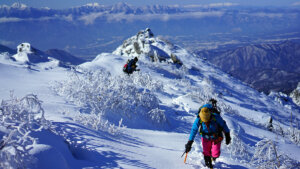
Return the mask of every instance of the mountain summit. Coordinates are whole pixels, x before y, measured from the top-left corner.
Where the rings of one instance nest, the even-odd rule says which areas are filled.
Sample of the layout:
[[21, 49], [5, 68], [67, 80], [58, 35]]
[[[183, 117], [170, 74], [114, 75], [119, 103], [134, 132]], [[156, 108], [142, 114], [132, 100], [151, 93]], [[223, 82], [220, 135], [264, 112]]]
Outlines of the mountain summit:
[[18, 3], [14, 3], [10, 6], [13, 8], [23, 9], [27, 8], [27, 5], [17, 2]]
[[182, 63], [176, 53], [181, 53], [180, 51], [184, 50], [167, 41], [162, 39], [163, 38], [155, 37], [154, 35], [150, 28], [147, 28], [144, 30], [139, 31], [136, 35], [124, 41], [122, 45], [117, 48], [113, 53], [113, 54], [130, 57], [144, 57], [149, 59], [154, 62], [158, 62], [165, 61], [177, 64], [182, 65]]

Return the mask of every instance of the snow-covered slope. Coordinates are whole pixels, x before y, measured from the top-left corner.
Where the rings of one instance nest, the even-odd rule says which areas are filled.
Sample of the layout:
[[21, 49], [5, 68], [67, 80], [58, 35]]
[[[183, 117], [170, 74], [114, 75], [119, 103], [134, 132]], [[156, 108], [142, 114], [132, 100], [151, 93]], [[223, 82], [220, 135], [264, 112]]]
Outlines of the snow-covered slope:
[[297, 88], [293, 90], [290, 94], [290, 97], [293, 99], [294, 103], [298, 105], [299, 107], [300, 105], [300, 83], [298, 83]]
[[[32, 150], [25, 149], [15, 150], [18, 154], [27, 153], [29, 157], [37, 159], [36, 166], [29, 164], [30, 168], [81, 168], [85, 167], [106, 168], [204, 168], [202, 150], [199, 137], [195, 140], [192, 150], [188, 155], [187, 164], [180, 158], [184, 150], [195, 115], [199, 107], [211, 98], [216, 98], [223, 117], [231, 130], [232, 142], [228, 147], [223, 143], [221, 156], [217, 161], [215, 168], [273, 168], [277, 167], [286, 168], [299, 168], [299, 146], [300, 134], [297, 124], [299, 117], [299, 107], [285, 106], [272, 98], [251, 88], [240, 81], [226, 74], [212, 65], [177, 46], [154, 36], [150, 29], [146, 29], [124, 42], [113, 54], [107, 53], [99, 54], [93, 61], [84, 63], [71, 70], [56, 68], [38, 72], [2, 63], [0, 67], [0, 78], [7, 83], [0, 83], [2, 104], [0, 117], [11, 118], [17, 128], [20, 124], [15, 120], [17, 116], [10, 117], [13, 106], [22, 105], [17, 110], [25, 110], [31, 114], [44, 112], [45, 121], [39, 116], [34, 119], [30, 118], [25, 119], [26, 124], [35, 124], [42, 127], [41, 131], [31, 127], [26, 128], [26, 132], [19, 133], [14, 137], [8, 137], [12, 131], [19, 131], [10, 128], [8, 122], [0, 119], [0, 135], [5, 144], [0, 150], [0, 160], [14, 156], [9, 150], [17, 146], [33, 147]], [[129, 76], [121, 71], [128, 58], [139, 57], [138, 66], [141, 70]], [[36, 141], [20, 143], [12, 142], [16, 139], [28, 139], [27, 135]], [[23, 99], [9, 99], [9, 90], [14, 90], [18, 97]], [[179, 65], [173, 63], [172, 53], [183, 63]], [[43, 103], [30, 95], [23, 97], [26, 93], [35, 93]], [[273, 126], [272, 131], [268, 128], [270, 116], [273, 120]], [[33, 100], [24, 103], [19, 100]], [[6, 165], [15, 164], [10, 160]], [[37, 103], [42, 106], [37, 108]], [[22, 162], [16, 163], [21, 166]]]

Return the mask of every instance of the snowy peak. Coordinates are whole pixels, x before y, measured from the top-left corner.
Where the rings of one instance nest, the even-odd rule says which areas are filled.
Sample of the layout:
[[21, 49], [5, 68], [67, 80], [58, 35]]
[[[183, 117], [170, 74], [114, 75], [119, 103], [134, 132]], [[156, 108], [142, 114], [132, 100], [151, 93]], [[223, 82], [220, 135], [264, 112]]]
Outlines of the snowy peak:
[[129, 57], [136, 57], [149, 59], [154, 62], [161, 61], [166, 61], [182, 65], [182, 63], [178, 57], [177, 58], [176, 53], [183, 53], [178, 51], [180, 50], [184, 50], [160, 38], [156, 37], [154, 37], [154, 35], [150, 28], [147, 28], [144, 30], [139, 31], [136, 35], [128, 39], [123, 42], [123, 45], [120, 46], [113, 52], [114, 54]]
[[147, 28], [143, 31], [141, 31], [137, 34], [138, 38], [153, 38], [154, 36], [154, 35], [150, 28]]
[[12, 8], [23, 9], [27, 8], [27, 5], [17, 2], [18, 3], [13, 3], [11, 6]]
[[23, 10], [27, 8], [28, 8], [28, 6], [24, 4], [17, 2], [18, 3], [14, 3], [10, 6], [6, 5], [0, 5], [0, 8], [11, 9], [19, 10]]
[[119, 3], [118, 3], [112, 6], [111, 11], [111, 13], [124, 13], [122, 12], [127, 13], [132, 13], [133, 10], [127, 3], [121, 2]]
[[139, 15], [146, 14], [164, 14], [162, 13], [168, 14], [180, 12], [180, 13], [184, 12], [177, 7], [173, 6], [165, 6], [157, 5], [137, 7], [123, 2], [112, 5], [104, 5], [97, 3], [89, 3], [85, 5], [70, 8], [66, 9], [57, 9], [43, 8], [39, 8], [29, 7], [24, 4], [19, 3], [15, 3], [11, 6], [5, 5], [0, 5], [0, 16], [3, 17], [29, 18], [50, 17], [66, 16], [71, 15], [75, 18], [79, 19], [83, 16], [94, 13], [103, 12], [107, 14], [120, 14], [118, 13]]
[[83, 6], [90, 7], [100, 7], [102, 6], [98, 3], [89, 3]]

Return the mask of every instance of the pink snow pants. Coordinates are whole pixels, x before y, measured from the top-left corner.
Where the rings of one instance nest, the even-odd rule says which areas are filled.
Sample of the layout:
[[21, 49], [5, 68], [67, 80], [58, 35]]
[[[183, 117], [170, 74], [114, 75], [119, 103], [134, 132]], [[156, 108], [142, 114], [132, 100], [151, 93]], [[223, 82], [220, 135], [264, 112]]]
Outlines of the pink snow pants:
[[213, 140], [209, 140], [205, 138], [202, 137], [202, 141], [203, 151], [204, 156], [210, 156], [216, 158], [217, 158], [220, 156], [221, 150], [220, 152], [221, 146], [221, 142], [220, 142], [216, 144], [215, 144]]

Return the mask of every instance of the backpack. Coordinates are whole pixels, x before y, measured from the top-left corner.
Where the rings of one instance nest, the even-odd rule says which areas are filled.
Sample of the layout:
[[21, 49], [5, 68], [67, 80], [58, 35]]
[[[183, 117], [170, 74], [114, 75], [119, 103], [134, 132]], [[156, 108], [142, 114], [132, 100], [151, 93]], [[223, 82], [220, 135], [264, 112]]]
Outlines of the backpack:
[[215, 115], [216, 116], [220, 116], [220, 112], [218, 111], [216, 107], [215, 107], [211, 104], [207, 103], [209, 104], [206, 104], [200, 107], [197, 113], [197, 117], [200, 118], [200, 124], [199, 133], [202, 134], [202, 123], [203, 123], [200, 117], [200, 112], [202, 108], [207, 107], [211, 112], [211, 116], [212, 120], [216, 122], [217, 126], [215, 127], [218, 129], [217, 134], [219, 136], [223, 135], [221, 134], [223, 129], [222, 128], [217, 122], [216, 119]]
[[[217, 114], [213, 113], [212, 112], [212, 117], [211, 115], [212, 121], [214, 121], [216, 126], [215, 126], [217, 130], [217, 132], [215, 133], [210, 133], [213, 135], [219, 140], [217, 141], [222, 141], [223, 137], [222, 130], [223, 132], [223, 129], [219, 124], [217, 121], [215, 116], [219, 116]], [[202, 127], [202, 123], [204, 123], [200, 118], [200, 123], [199, 121], [200, 125], [199, 130], [198, 130], [200, 135], [204, 134], [203, 133]]]
[[209, 104], [206, 104], [200, 107], [196, 115], [200, 117], [199, 114], [202, 108], [207, 107], [210, 111], [211, 113], [215, 113], [219, 115], [220, 115], [220, 112], [216, 106], [212, 106], [214, 105], [207, 103]]
[[127, 62], [123, 67], [123, 72], [127, 72], [128, 64]]

